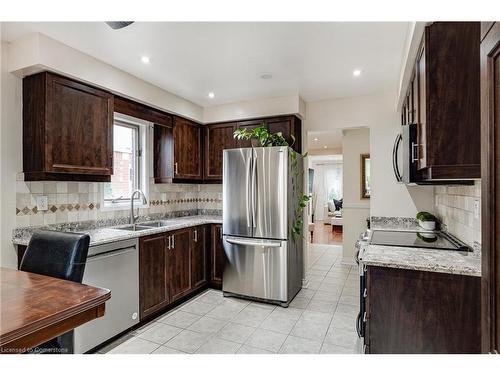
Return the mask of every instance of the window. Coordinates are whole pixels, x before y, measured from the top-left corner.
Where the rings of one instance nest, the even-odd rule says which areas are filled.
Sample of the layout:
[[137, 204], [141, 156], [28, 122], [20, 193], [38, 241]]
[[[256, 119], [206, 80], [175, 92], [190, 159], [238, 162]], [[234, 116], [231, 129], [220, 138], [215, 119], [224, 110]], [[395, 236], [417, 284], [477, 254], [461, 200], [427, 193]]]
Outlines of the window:
[[[140, 120], [131, 118], [120, 114], [115, 114], [115, 120], [113, 130], [113, 173], [110, 184], [105, 182], [103, 192], [103, 207], [114, 208], [122, 208], [129, 205], [131, 195], [134, 190], [139, 189], [147, 195], [147, 182], [145, 158], [146, 153], [144, 151], [146, 145], [145, 141], [148, 124]], [[142, 199], [137, 201], [140, 206], [142, 202]]]

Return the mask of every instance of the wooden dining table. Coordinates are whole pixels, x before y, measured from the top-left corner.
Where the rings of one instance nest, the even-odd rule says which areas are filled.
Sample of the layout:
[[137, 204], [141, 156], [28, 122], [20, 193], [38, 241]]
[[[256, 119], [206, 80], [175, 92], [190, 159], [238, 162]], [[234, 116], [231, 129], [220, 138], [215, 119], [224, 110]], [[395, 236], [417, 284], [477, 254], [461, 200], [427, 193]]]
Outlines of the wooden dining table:
[[105, 312], [105, 303], [111, 296], [111, 292], [107, 289], [89, 286], [73, 282], [37, 274], [6, 268], [0, 268], [0, 353], [22, 353], [38, 346], [89, 321], [103, 316]]

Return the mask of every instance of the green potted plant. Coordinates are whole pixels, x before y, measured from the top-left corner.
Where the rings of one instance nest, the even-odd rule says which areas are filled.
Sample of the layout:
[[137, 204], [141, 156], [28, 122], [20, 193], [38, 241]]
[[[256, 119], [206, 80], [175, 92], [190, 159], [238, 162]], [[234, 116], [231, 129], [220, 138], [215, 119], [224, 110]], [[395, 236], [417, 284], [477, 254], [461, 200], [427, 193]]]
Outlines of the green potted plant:
[[426, 230], [435, 230], [436, 226], [437, 219], [435, 216], [428, 212], [418, 212], [416, 216], [417, 220], [418, 220], [419, 226]]
[[[295, 141], [294, 137], [292, 135], [292, 144], [289, 144], [281, 132], [274, 133], [270, 133], [264, 123], [262, 125], [249, 131], [245, 128], [239, 128], [235, 130], [233, 134], [235, 139], [242, 140], [250, 140], [253, 147], [263, 147], [286, 146], [291, 147]], [[291, 230], [293, 236], [299, 236], [302, 234], [303, 222], [303, 212], [311, 198], [309, 195], [303, 194], [303, 191], [297, 192], [295, 191], [297, 184], [293, 181], [297, 181], [303, 178], [303, 172], [299, 167], [297, 160], [297, 152], [290, 148], [290, 152], [294, 174], [292, 178], [292, 184], [294, 191], [298, 195], [298, 199], [296, 203], [294, 219]], [[307, 153], [301, 156], [305, 158]]]

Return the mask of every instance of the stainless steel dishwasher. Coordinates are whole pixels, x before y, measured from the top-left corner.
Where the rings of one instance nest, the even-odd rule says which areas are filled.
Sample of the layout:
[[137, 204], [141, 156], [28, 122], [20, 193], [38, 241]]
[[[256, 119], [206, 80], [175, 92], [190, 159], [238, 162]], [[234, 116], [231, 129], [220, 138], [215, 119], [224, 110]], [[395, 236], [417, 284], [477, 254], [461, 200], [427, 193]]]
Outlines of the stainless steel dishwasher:
[[138, 323], [139, 319], [139, 263], [138, 240], [133, 239], [90, 247], [83, 279], [83, 284], [111, 289], [111, 299], [106, 302], [104, 316], [89, 322], [75, 329], [74, 334], [74, 353], [84, 353], [132, 326]]

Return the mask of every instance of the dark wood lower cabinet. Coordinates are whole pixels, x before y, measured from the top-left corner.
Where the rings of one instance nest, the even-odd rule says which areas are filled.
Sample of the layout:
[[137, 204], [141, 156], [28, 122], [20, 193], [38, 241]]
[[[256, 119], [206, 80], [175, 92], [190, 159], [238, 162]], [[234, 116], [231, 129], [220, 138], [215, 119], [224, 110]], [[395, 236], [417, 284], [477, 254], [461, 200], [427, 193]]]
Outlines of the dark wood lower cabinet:
[[167, 274], [167, 254], [166, 250], [167, 238], [166, 234], [160, 234], [140, 238], [139, 245], [139, 283], [140, 319], [152, 314], [167, 306], [169, 302], [169, 296]]
[[167, 249], [168, 255], [168, 269], [169, 279], [170, 299], [172, 303], [186, 294], [191, 290], [191, 259], [192, 237], [192, 228], [187, 228], [176, 231], [171, 234], [170, 248]]
[[139, 280], [140, 320], [144, 320], [165, 311], [208, 286], [222, 288], [222, 269], [225, 257], [222, 246], [222, 225], [209, 225], [185, 228], [156, 235], [141, 237], [139, 243]]
[[480, 277], [369, 266], [367, 270], [367, 316], [365, 336], [366, 353], [391, 354], [395, 353], [406, 354], [469, 353], [481, 353], [480, 314]]
[[218, 224], [214, 224], [212, 227], [211, 243], [210, 256], [211, 256], [210, 263], [211, 267], [210, 274], [210, 285], [215, 288], [222, 289], [222, 284], [223, 272], [226, 260], [225, 252], [224, 252], [222, 240], [222, 225]]
[[199, 226], [192, 229], [192, 235], [193, 245], [191, 249], [191, 278], [192, 288], [197, 288], [202, 286], [207, 283], [208, 279], [207, 276], [208, 272], [207, 271], [208, 267], [206, 252], [207, 247], [206, 244], [206, 226]]

